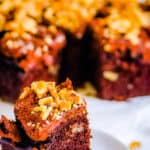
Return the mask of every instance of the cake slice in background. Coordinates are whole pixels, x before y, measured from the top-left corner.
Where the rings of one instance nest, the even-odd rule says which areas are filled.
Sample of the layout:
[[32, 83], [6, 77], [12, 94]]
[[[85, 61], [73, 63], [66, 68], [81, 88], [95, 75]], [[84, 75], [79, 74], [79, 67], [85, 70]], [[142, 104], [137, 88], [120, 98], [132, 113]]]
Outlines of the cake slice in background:
[[[65, 45], [66, 41], [64, 33], [60, 30], [54, 27], [53, 26], [54, 29], [49, 30], [45, 27], [44, 26], [40, 26], [36, 29], [38, 30], [36, 34], [28, 33], [24, 33], [20, 34], [14, 31], [5, 33], [5, 34], [0, 40], [0, 86], [1, 90], [0, 91], [0, 95], [3, 99], [8, 100], [12, 100], [16, 98], [23, 87], [28, 85], [33, 81], [39, 80], [41, 79], [46, 80], [57, 81], [58, 79], [58, 75], [60, 66], [61, 58], [61, 52], [63, 48]], [[55, 32], [53, 31], [55, 28]]]
[[130, 97], [146, 95], [150, 95], [150, 31], [150, 16], [149, 12], [146, 12], [141, 9], [137, 1], [124, 1], [110, 0], [95, 19], [91, 22], [89, 34], [93, 36], [89, 39], [91, 42], [91, 49], [89, 53], [88, 60], [89, 63], [88, 68], [91, 68], [91, 71], [87, 71], [90, 73], [90, 79], [94, 84], [97, 88], [98, 92], [98, 96], [105, 99], [116, 100], [124, 100]]
[[[26, 149], [30, 147], [35, 148], [42, 150], [42, 149], [47, 150], [64, 150], [68, 149], [75, 150], [90, 150], [90, 139], [91, 137], [88, 120], [87, 116], [86, 103], [83, 98], [78, 95], [73, 89], [71, 81], [67, 79], [65, 82], [55, 86], [55, 82], [49, 82], [41, 81], [33, 82], [30, 87], [26, 87], [20, 95], [19, 99], [16, 102], [15, 106], [15, 110], [16, 122], [12, 123], [4, 117], [1, 118], [0, 127], [1, 144], [6, 146], [8, 142], [10, 146], [18, 147], [19, 145], [22, 149]], [[14, 140], [14, 134], [16, 130], [19, 136], [16, 136], [17, 140]]]

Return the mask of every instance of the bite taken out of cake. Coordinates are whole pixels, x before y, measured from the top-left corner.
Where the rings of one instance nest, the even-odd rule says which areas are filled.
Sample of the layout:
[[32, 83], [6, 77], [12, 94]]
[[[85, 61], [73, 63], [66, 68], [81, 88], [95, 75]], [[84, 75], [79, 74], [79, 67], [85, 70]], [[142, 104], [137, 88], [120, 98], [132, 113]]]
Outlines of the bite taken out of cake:
[[[9, 147], [17, 148], [26, 150], [26, 149], [47, 150], [90, 150], [90, 141], [91, 135], [89, 127], [89, 124], [87, 116], [86, 104], [85, 100], [76, 93], [73, 89], [71, 81], [68, 79], [59, 85], [56, 85], [55, 82], [49, 82], [41, 81], [33, 82], [30, 87], [26, 87], [20, 95], [20, 96], [16, 102], [14, 110], [16, 118], [16, 122], [9, 121], [6, 117], [2, 116], [0, 124], [0, 135], [1, 139], [0, 141], [2, 148]], [[16, 136], [13, 135], [16, 134]]]

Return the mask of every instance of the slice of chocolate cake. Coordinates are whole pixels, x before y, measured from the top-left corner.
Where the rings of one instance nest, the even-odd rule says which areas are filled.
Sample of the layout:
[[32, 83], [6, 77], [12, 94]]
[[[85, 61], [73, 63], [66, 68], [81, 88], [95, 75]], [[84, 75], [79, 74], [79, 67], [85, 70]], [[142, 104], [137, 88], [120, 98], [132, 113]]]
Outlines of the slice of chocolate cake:
[[[0, 126], [0, 130], [1, 144], [7, 146], [6, 142], [11, 146], [15, 147], [16, 146], [24, 147], [24, 149], [31, 147], [36, 149], [45, 150], [90, 150], [90, 136], [91, 138], [90, 131], [87, 116], [86, 104], [83, 98], [82, 98], [73, 90], [71, 80], [65, 80], [67, 81], [57, 86], [54, 82], [47, 82], [41, 81], [33, 82], [30, 87], [26, 87], [16, 102], [15, 107], [16, 122], [15, 125], [8, 121], [6, 118], [2, 117]], [[18, 136], [16, 136], [17, 140], [13, 139], [15, 131], [19, 132]], [[6, 126], [6, 120], [9, 123]]]
[[129, 3], [127, 1], [109, 0], [111, 1], [105, 5], [105, 11], [102, 11], [101, 15], [92, 21], [90, 28], [91, 33], [93, 36], [93, 40], [91, 44], [91, 50], [89, 60], [91, 67], [90, 76], [92, 81], [96, 86], [98, 90], [99, 97], [106, 99], [122, 100], [126, 99], [130, 97], [146, 95], [150, 95], [150, 59], [149, 55], [150, 49], [150, 27], [149, 29], [150, 21], [150, 15], [142, 10], [136, 0]]

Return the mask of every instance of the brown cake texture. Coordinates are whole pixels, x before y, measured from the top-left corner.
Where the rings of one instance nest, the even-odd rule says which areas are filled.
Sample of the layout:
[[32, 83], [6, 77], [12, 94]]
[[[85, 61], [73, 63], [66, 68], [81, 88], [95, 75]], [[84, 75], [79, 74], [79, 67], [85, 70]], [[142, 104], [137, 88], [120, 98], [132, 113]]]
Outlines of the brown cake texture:
[[82, 150], [90, 150], [90, 138], [91, 136], [87, 116], [86, 103], [83, 98], [78, 95], [73, 89], [71, 81], [68, 79], [59, 85], [57, 85], [53, 82], [37, 81], [32, 83], [30, 87], [25, 87], [19, 98], [16, 102], [14, 111], [15, 109], [16, 122], [9, 121], [6, 117], [2, 116], [0, 124], [0, 132], [1, 142], [0, 140], [1, 145], [13, 147], [25, 149], [33, 148], [38, 150]]
[[116, 100], [124, 100], [130, 97], [146, 95], [150, 95], [150, 86], [149, 88], [150, 80], [150, 59], [149, 55], [150, 49], [150, 27], [149, 29], [150, 22], [150, 18], [149, 14], [141, 9], [138, 3], [134, 1], [128, 4], [128, 1], [120, 2], [116, 0], [113, 0], [106, 4], [104, 9], [97, 18], [92, 21], [90, 27], [90, 31], [92, 35], [91, 41], [91, 49], [89, 59], [91, 63], [91, 74], [89, 75], [92, 81], [96, 86], [98, 90], [98, 96], [105, 99]]

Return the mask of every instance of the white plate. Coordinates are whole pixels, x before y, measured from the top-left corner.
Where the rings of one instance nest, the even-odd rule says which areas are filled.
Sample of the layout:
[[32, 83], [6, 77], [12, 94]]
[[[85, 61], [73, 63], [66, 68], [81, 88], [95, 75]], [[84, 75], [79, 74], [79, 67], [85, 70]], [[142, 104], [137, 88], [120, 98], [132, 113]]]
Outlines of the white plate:
[[[99, 130], [92, 128], [92, 135], [91, 146], [92, 150], [111, 150], [109, 149], [114, 150], [126, 150], [125, 146], [119, 142], [120, 141], [116, 139], [110, 135], [103, 132]], [[6, 116], [10, 119], [14, 119], [15, 118], [14, 116], [13, 109], [13, 105], [11, 104], [0, 101], [0, 116], [4, 114]], [[92, 116], [89, 117], [92, 118]]]
[[104, 132], [92, 129], [92, 136], [93, 136], [91, 144], [92, 148], [92, 150], [127, 150], [123, 144], [121, 142], [110, 135], [105, 133]]
[[97, 129], [109, 134], [120, 141], [128, 148], [131, 142], [136, 141], [140, 142], [141, 143], [141, 147], [135, 150], [150, 150], [150, 100], [150, 96], [146, 96], [144, 97], [140, 97], [129, 99], [129, 101], [125, 102], [118, 102], [106, 101], [94, 98], [87, 98], [88, 108], [90, 116], [90, 120], [91, 128]]
[[[150, 113], [150, 97], [148, 96], [146, 97], [140, 97], [132, 99], [132, 101], [124, 102], [118, 102], [104, 101], [99, 99], [86, 97], [87, 101], [90, 120], [90, 123], [92, 130], [93, 137], [92, 142], [92, 150], [123, 150], [128, 148], [130, 143], [133, 141], [137, 141], [141, 142], [141, 147], [137, 150], [149, 150], [150, 144], [150, 123], [149, 119]], [[5, 115], [9, 117], [7, 118], [14, 118], [13, 113], [13, 106], [10, 104], [2, 102], [0, 102], [0, 115], [4, 114]]]

